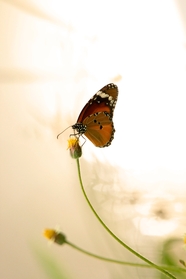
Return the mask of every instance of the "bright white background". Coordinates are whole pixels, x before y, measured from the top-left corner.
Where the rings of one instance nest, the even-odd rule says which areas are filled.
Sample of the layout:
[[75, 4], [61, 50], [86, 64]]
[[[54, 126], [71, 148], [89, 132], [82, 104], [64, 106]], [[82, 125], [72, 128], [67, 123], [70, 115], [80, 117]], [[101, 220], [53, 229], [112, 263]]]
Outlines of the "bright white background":
[[[162, 241], [173, 236], [181, 238], [185, 231], [186, 197], [186, 134], [185, 130], [186, 112], [185, 106], [186, 98], [185, 26], [186, 16], [184, 2], [171, 0], [115, 1], [47, 1], [21, 0], [19, 1], [0, 1], [0, 153], [0, 175], [1, 269], [1, 278], [7, 279], [12, 278], [48, 278], [38, 262], [35, 250], [41, 250], [50, 255], [66, 270], [70, 278], [141, 278], [152, 276], [158, 278], [156, 272], [132, 268], [128, 268], [97, 261], [81, 254], [68, 247], [47, 246], [42, 234], [43, 228], [59, 226], [70, 241], [83, 248], [100, 255], [136, 262], [136, 258], [119, 246], [100, 226], [85, 202], [77, 178], [76, 161], [71, 159], [66, 149], [69, 130], [57, 140], [56, 135], [68, 126], [74, 124], [81, 109], [91, 96], [107, 83], [114, 82], [119, 86], [119, 96], [114, 117], [116, 131], [114, 140], [110, 148], [100, 149], [95, 147], [87, 141], [83, 148], [83, 156], [80, 162], [86, 190], [97, 211], [113, 231], [123, 240], [145, 256], [156, 262], [161, 253]], [[186, 254], [180, 245], [180, 252], [186, 260]]]

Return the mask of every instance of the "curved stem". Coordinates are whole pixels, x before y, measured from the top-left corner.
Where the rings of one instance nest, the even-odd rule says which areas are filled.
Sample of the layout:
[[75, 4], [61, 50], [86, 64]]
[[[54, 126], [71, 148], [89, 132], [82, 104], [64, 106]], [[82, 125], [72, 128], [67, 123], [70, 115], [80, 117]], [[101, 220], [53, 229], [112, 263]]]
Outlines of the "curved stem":
[[[91, 253], [81, 248], [70, 242], [66, 240], [65, 243], [69, 245], [73, 248], [87, 255], [95, 258], [101, 260], [114, 263], [123, 265], [139, 267], [144, 268], [154, 268], [154, 266], [145, 264], [134, 263], [122, 261], [108, 258], [102, 257], [98, 255]], [[186, 272], [186, 269], [174, 266], [161, 266], [161, 268], [165, 268], [172, 271], [182, 272]]]
[[96, 217], [103, 226], [112, 237], [124, 247], [129, 251], [142, 260], [156, 269], [157, 269], [163, 273], [168, 277], [174, 279], [176, 279], [176, 277], [170, 273], [154, 263], [146, 258], [140, 254], [138, 253], [126, 244], [120, 239], [109, 229], [96, 212], [89, 200], [84, 189], [82, 180], [81, 175], [79, 159], [75, 160], [77, 161], [78, 174], [81, 187], [82, 190], [85, 198], [88, 204]]

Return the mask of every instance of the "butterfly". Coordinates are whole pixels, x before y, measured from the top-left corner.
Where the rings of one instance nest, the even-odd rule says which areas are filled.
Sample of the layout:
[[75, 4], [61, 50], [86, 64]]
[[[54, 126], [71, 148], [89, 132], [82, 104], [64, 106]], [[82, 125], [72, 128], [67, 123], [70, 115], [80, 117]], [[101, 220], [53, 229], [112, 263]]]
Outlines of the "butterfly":
[[114, 137], [115, 131], [113, 121], [113, 114], [117, 100], [118, 94], [118, 88], [114, 83], [110, 83], [98, 91], [88, 102], [83, 108], [78, 117], [76, 124], [71, 126], [74, 131], [74, 135], [79, 137], [84, 135], [97, 147], [106, 147], [110, 145]]

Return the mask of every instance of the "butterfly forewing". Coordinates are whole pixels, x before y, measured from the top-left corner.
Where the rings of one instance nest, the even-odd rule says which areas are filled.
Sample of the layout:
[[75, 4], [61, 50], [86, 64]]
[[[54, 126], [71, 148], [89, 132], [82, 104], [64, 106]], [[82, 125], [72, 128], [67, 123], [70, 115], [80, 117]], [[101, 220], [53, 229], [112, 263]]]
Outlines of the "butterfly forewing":
[[109, 113], [112, 118], [113, 114], [113, 113], [117, 99], [118, 93], [118, 89], [116, 85], [112, 83], [105, 86], [96, 93], [89, 101], [84, 107], [81, 112], [78, 118], [77, 123], [83, 123], [83, 122], [86, 117], [91, 115], [95, 113], [104, 111]]

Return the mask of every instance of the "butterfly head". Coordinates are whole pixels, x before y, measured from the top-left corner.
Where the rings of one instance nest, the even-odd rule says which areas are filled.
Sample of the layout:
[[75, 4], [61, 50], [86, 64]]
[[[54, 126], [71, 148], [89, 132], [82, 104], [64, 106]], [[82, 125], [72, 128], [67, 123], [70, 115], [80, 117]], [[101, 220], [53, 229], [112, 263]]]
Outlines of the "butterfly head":
[[87, 130], [87, 126], [82, 123], [77, 123], [73, 125], [72, 124], [72, 129], [77, 131], [77, 134], [80, 135], [84, 134], [86, 131]]

